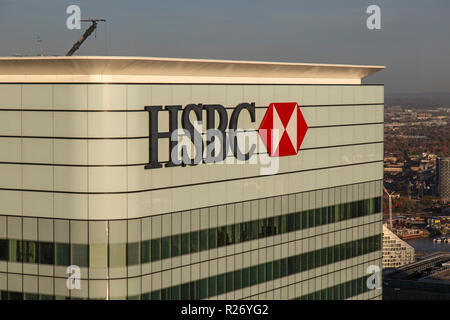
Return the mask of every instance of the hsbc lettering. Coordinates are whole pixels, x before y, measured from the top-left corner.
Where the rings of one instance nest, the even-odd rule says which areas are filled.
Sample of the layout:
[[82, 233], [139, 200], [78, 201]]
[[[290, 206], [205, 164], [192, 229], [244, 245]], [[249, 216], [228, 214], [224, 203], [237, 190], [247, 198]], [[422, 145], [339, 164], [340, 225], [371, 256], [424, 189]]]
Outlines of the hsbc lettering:
[[[235, 158], [244, 161], [250, 159], [255, 152], [256, 148], [256, 144], [252, 144], [249, 151], [245, 153], [240, 150], [238, 143], [238, 122], [239, 118], [242, 114], [247, 113], [252, 123], [255, 122], [255, 103], [241, 103], [235, 107], [229, 118], [227, 111], [224, 106], [217, 104], [210, 104], [206, 105], [198, 104], [189, 104], [183, 109], [181, 105], [167, 106], [146, 106], [145, 109], [149, 114], [149, 162], [144, 169], [149, 169], [162, 168], [163, 164], [159, 162], [158, 140], [163, 139], [169, 139], [169, 161], [163, 165], [169, 167], [191, 165], [197, 165], [201, 163], [213, 163], [225, 160], [230, 147]], [[165, 132], [158, 132], [158, 112], [163, 111], [168, 112], [169, 118], [169, 131]], [[184, 146], [181, 149], [181, 159], [177, 151], [178, 145], [182, 136], [187, 137], [194, 146], [195, 153], [195, 157], [191, 158], [192, 154], [188, 156], [188, 147]], [[206, 112], [206, 152], [207, 156], [203, 158], [205, 144], [204, 146], [202, 135], [198, 127], [202, 126], [204, 109]], [[195, 123], [190, 122], [192, 112], [196, 119]], [[181, 111], [181, 129], [179, 126], [179, 114]], [[220, 151], [216, 153], [216, 147], [218, 143], [220, 146]], [[217, 127], [215, 122], [217, 114], [219, 121]]]
[[[149, 161], [145, 168], [150, 169], [168, 167], [216, 163], [228, 163], [233, 159], [229, 152], [239, 161], [244, 162], [250, 159], [249, 163], [255, 163], [253, 155], [257, 152], [258, 133], [265, 148], [264, 152], [260, 152], [260, 164], [270, 164], [271, 168], [275, 164], [277, 168], [272, 168], [266, 173], [262, 169], [262, 174], [270, 174], [279, 168], [277, 158], [283, 156], [294, 156], [299, 152], [302, 142], [308, 128], [298, 104], [294, 102], [270, 104], [262, 121], [257, 130], [250, 130], [238, 129], [239, 118], [243, 115], [250, 118], [251, 123], [255, 123], [255, 103], [240, 103], [235, 107], [230, 116], [224, 106], [217, 104], [189, 104], [183, 108], [179, 105], [157, 106], [145, 106], [149, 116]], [[161, 139], [169, 139], [169, 161], [163, 164], [159, 160], [158, 144]], [[168, 112], [169, 124], [169, 130], [164, 132], [158, 131], [158, 115], [160, 111]], [[206, 132], [202, 133], [204, 116], [206, 114]], [[243, 148], [246, 144], [248, 139], [248, 149]], [[179, 125], [180, 113], [181, 115], [181, 128]]]

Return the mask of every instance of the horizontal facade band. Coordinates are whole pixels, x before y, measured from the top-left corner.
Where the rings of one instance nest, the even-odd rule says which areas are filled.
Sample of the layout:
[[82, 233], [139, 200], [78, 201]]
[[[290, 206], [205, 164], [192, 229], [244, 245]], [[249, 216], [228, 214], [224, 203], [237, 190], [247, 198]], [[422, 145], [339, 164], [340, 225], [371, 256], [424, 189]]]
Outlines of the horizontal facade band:
[[[0, 111], [23, 112], [79, 112], [83, 113], [90, 112], [120, 112], [118, 113], [127, 112], [136, 112], [149, 113], [145, 110], [143, 108], [139, 109], [134, 109], [131, 106], [130, 109], [121, 110], [113, 109], [55, 109], [23, 108], [4, 108], [0, 107]], [[323, 105], [319, 104], [313, 105], [299, 105], [300, 108], [327, 107], [340, 107], [355, 106], [353, 107], [360, 106], [371, 106], [378, 105], [383, 106], [386, 104], [383, 102], [378, 103], [370, 103], [348, 104], [327, 104]], [[268, 106], [255, 106], [256, 109], [264, 109], [268, 108]], [[226, 107], [225, 105], [225, 109], [233, 110], [236, 107]]]
[[[213, 249], [264, 238], [344, 221], [375, 214], [381, 212], [381, 197], [371, 198], [372, 199], [354, 201], [303, 211], [288, 213], [267, 218], [184, 233], [138, 242], [117, 243], [109, 244], [108, 251], [126, 257], [125, 265], [129, 266], [152, 262]], [[0, 239], [0, 261], [48, 264], [63, 266], [76, 265], [83, 267], [89, 267], [89, 244], [75, 244], [17, 239], [12, 238]], [[108, 258], [108, 267], [121, 267], [112, 265]], [[78, 259], [84, 256], [82, 260], [73, 260], [74, 255]], [[71, 256], [71, 250], [77, 253]]]
[[363, 162], [341, 165], [322, 167], [300, 170], [276, 173], [271, 175], [261, 175], [219, 180], [202, 182], [189, 184], [171, 186], [128, 191], [100, 192], [87, 192], [65, 191], [54, 190], [36, 189], [5, 188], [0, 188], [0, 190], [7, 191], [15, 191], [49, 193], [72, 194], [99, 195], [109, 195], [124, 194], [141, 193], [145, 192], [165, 190], [177, 188], [181, 188], [197, 186], [220, 183], [245, 180], [250, 179], [255, 179], [263, 177], [272, 177], [290, 174], [306, 172], [310, 172], [327, 169], [331, 169], [348, 167], [360, 165], [373, 164], [377, 163], [382, 164], [384, 159], [379, 160]]
[[[0, 138], [13, 138], [32, 139], [69, 140], [132, 140], [149, 139], [149, 136], [141, 136], [119, 137], [69, 137], [47, 136], [36, 136], [14, 135], [0, 135]], [[356, 126], [377, 125], [384, 124], [384, 122], [370, 122], [366, 123], [358, 123], [335, 125], [313, 126], [308, 127], [308, 129], [328, 128], [349, 127]], [[238, 130], [238, 134], [241, 133], [246, 133], [257, 132], [257, 129], [249, 129], [244, 131]], [[202, 132], [201, 135], [206, 137], [206, 133]]]

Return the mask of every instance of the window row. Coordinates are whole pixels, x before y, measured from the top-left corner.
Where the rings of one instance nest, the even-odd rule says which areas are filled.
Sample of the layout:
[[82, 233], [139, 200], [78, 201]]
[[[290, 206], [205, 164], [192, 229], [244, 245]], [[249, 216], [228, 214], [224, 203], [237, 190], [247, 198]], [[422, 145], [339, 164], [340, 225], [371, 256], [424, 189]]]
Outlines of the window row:
[[262, 283], [337, 262], [381, 250], [381, 235], [373, 236], [337, 245], [269, 262], [203, 279], [142, 294], [142, 300], [191, 300], [204, 299]]
[[294, 300], [342, 300], [350, 298], [361, 294], [366, 292], [370, 290], [367, 285], [367, 280], [370, 275], [365, 275], [365, 276], [352, 280], [330, 287], [293, 299]]
[[[267, 218], [180, 234], [139, 242], [116, 244], [109, 244], [108, 253], [108, 267], [122, 267], [152, 262], [170, 258], [248, 241], [305, 229], [377, 213], [381, 211], [381, 197], [351, 202]], [[93, 264], [89, 259], [89, 245], [46, 242], [27, 240], [0, 239], [0, 261], [48, 264], [62, 266], [77, 265], [81, 267], [87, 267]]]
[[[222, 274], [147, 293], [144, 293], [140, 296], [128, 297], [128, 299], [157, 300], [187, 300], [204, 299], [280, 278], [365, 254], [381, 250], [381, 239], [380, 235], [373, 236], [293, 256]], [[367, 276], [297, 298], [310, 300], [321, 299], [345, 299], [367, 291], [366, 281]], [[69, 297], [33, 294], [28, 293], [1, 291], [0, 296], [1, 300], [27, 300], [70, 299]]]

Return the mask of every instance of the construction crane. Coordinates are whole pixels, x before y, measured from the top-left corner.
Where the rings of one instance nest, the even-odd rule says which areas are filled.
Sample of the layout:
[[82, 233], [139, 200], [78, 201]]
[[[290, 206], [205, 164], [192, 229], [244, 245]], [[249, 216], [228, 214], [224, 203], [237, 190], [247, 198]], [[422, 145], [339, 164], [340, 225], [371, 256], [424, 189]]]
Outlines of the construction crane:
[[88, 19], [84, 20], [81, 20], [81, 22], [90, 22], [92, 23], [90, 27], [86, 30], [82, 36], [73, 46], [67, 53], [66, 56], [72, 56], [79, 48], [82, 44], [94, 31], [97, 27], [97, 22], [106, 22], [106, 20], [104, 19]]

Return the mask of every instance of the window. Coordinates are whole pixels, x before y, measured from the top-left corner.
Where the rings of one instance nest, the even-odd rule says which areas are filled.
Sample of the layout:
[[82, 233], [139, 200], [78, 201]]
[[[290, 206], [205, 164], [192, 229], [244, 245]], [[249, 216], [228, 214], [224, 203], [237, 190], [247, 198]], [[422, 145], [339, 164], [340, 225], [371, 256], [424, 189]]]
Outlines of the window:
[[140, 260], [140, 243], [138, 242], [134, 242], [136, 243], [128, 243], [127, 246], [127, 265], [135, 265], [139, 264]]
[[0, 239], [0, 261], [7, 261], [8, 259], [8, 240], [4, 239]]
[[182, 286], [178, 285], [171, 288], [171, 300], [179, 300], [181, 296], [181, 287]]
[[258, 283], [263, 283], [265, 280], [265, 264], [260, 264], [258, 267]]
[[[49, 242], [40, 242], [39, 245], [39, 263], [46, 264], [55, 264], [55, 252], [53, 247], [53, 243]], [[36, 246], [35, 242], [33, 246]]]
[[9, 240], [9, 259], [7, 259], [11, 262], [22, 262], [23, 255], [22, 242], [21, 240]]
[[227, 245], [230, 245], [234, 243], [234, 225], [228, 225], [226, 228], [226, 241]]
[[250, 267], [250, 285], [252, 286], [257, 284], [258, 282], [258, 273], [257, 266], [254, 266]]
[[273, 261], [273, 279], [278, 279], [280, 277], [281, 271], [280, 264], [280, 260], [275, 260], [277, 261]]
[[222, 226], [217, 228], [218, 232], [218, 247], [221, 247], [226, 245], [226, 227], [224, 226]]
[[150, 240], [146, 240], [142, 242], [141, 243], [141, 263], [146, 263], [150, 262]]
[[287, 275], [288, 273], [287, 259], [281, 259], [281, 265], [280, 263], [281, 269], [281, 274], [280, 272], [281, 277], [283, 277]]
[[300, 212], [296, 212], [295, 215], [295, 230], [300, 230], [302, 223], [301, 218], [302, 216]]
[[321, 215], [321, 209], [316, 209], [314, 210], [315, 226], [320, 226], [322, 224]]
[[198, 231], [196, 232], [191, 232], [190, 235], [190, 247], [191, 253], [195, 253], [199, 251], [199, 233]]
[[161, 239], [154, 239], [152, 240], [151, 241], [151, 259], [152, 261], [156, 261], [161, 260]]
[[172, 257], [174, 257], [179, 256], [181, 253], [181, 235], [177, 234], [179, 235], [174, 235], [171, 237], [172, 245], [172, 253], [171, 251]]
[[258, 238], [258, 230], [259, 224], [258, 226], [258, 221], [254, 221], [250, 222], [251, 224], [251, 240], [259, 239]]
[[236, 224], [235, 225], [235, 236], [234, 234], [235, 239], [235, 243], [239, 243], [242, 242], [242, 224], [240, 223]]
[[209, 238], [208, 245], [210, 249], [216, 248], [217, 246], [217, 228], [212, 228], [208, 230], [209, 235]]
[[56, 265], [63, 266], [69, 266], [70, 264], [70, 248], [69, 244], [63, 243], [55, 243], [55, 261]]
[[209, 292], [208, 297], [216, 296], [217, 294], [217, 276], [216, 278], [215, 276], [208, 279], [208, 286]]
[[266, 265], [266, 281], [270, 281], [273, 280], [273, 262], [267, 262]]
[[208, 280], [206, 279], [201, 279], [199, 282], [199, 299], [204, 299], [208, 297]]
[[242, 288], [242, 271], [240, 270], [236, 270], [234, 273], [234, 290], [237, 290]]
[[161, 255], [162, 259], [165, 259], [171, 257], [171, 237], [169, 236], [162, 238], [161, 242], [162, 244], [161, 251]]
[[250, 268], [246, 268], [242, 270], [242, 287], [245, 288], [249, 286], [250, 282]]
[[262, 238], [267, 236], [267, 219], [260, 219], [259, 222], [259, 238]]
[[314, 227], [315, 225], [315, 223], [314, 210], [308, 210], [308, 217], [309, 215], [308, 220], [309, 224], [308, 227]]
[[71, 264], [76, 265], [82, 267], [88, 267], [89, 265], [88, 261], [89, 253], [88, 245], [80, 244], [71, 244]]
[[126, 266], [127, 260], [126, 262], [127, 257], [126, 252], [126, 244], [122, 243], [118, 243], [114, 244], [114, 243], [109, 245], [109, 266], [113, 268], [124, 267]]
[[233, 278], [234, 272], [230, 272], [226, 273], [226, 292], [229, 292], [234, 290], [234, 282]]
[[[23, 262], [26, 263], [39, 263], [38, 258], [38, 247], [36, 242], [34, 241], [23, 241]], [[54, 264], [52, 263], [47, 263], [50, 264]], [[43, 263], [45, 262], [40, 262]]]
[[221, 274], [217, 276], [217, 294], [219, 295], [225, 293], [225, 275], [223, 274]]
[[181, 285], [181, 299], [184, 300], [188, 300], [190, 299], [190, 295], [189, 294], [190, 292], [190, 288], [189, 283], [186, 283]]
[[185, 233], [181, 235], [182, 241], [181, 243], [182, 247], [182, 254], [189, 254], [190, 250], [190, 235], [189, 233]]
[[287, 216], [287, 231], [290, 232], [295, 230], [295, 215], [296, 214], [292, 213], [288, 215]]

